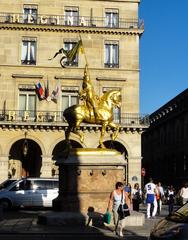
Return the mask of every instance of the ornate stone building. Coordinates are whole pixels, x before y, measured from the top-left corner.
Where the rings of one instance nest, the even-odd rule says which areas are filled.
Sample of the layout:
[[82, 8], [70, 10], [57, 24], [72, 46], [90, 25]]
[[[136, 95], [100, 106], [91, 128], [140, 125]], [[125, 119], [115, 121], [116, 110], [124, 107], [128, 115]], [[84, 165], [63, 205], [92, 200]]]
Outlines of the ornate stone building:
[[[64, 149], [65, 131], [67, 124], [63, 118], [63, 110], [69, 106], [79, 102], [78, 93], [81, 88], [85, 64], [87, 60], [92, 81], [96, 92], [99, 96], [110, 89], [121, 89], [122, 103], [121, 109], [114, 109], [115, 122], [120, 123], [120, 131], [116, 140], [111, 142], [110, 135], [113, 130], [108, 128], [104, 143], [109, 148], [114, 148], [124, 154], [127, 165], [125, 172], [125, 177], [128, 182], [141, 181], [140, 173], [141, 165], [141, 134], [148, 124], [146, 117], [139, 115], [139, 40], [144, 30], [143, 21], [139, 21], [138, 12], [139, 0], [108, 1], [98, 0], [52, 0], [26, 0], [2, 0], [0, 4], [1, 9], [0, 18], [0, 44], [1, 48], [0, 61], [0, 182], [9, 176], [15, 178], [22, 176], [58, 176], [58, 170], [54, 162]], [[83, 145], [77, 136], [71, 135], [71, 140], [73, 147], [90, 148], [97, 148], [100, 131], [100, 126], [87, 124], [82, 124], [80, 128], [84, 133], [85, 139]], [[63, 48], [67, 50], [71, 49], [81, 37], [86, 55], [79, 53], [70, 65], [65, 58], [63, 63], [66, 67], [62, 68], [60, 64], [61, 54], [49, 61], [59, 49]], [[36, 93], [36, 86], [39, 82], [41, 97], [45, 89], [46, 97], [39, 98]]]
[[143, 133], [142, 138], [142, 145], [143, 165], [146, 170], [146, 178], [153, 177], [155, 180], [160, 181], [165, 185], [173, 184], [175, 186], [180, 187], [184, 181], [188, 180], [188, 115], [188, 89], [186, 89], [167, 103], [150, 115], [150, 127]]

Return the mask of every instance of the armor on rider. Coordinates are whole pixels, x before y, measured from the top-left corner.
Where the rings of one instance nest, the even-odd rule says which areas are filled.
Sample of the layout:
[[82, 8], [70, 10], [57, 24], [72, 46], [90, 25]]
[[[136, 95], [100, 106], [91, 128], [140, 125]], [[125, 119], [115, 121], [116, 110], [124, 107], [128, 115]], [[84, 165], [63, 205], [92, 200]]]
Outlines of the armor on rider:
[[98, 117], [98, 108], [97, 110], [99, 98], [95, 93], [93, 86], [88, 73], [88, 69], [87, 64], [85, 67], [83, 80], [82, 89], [79, 94], [81, 100], [84, 100], [87, 107], [88, 107], [91, 116], [92, 116], [94, 112], [94, 116], [96, 120]]

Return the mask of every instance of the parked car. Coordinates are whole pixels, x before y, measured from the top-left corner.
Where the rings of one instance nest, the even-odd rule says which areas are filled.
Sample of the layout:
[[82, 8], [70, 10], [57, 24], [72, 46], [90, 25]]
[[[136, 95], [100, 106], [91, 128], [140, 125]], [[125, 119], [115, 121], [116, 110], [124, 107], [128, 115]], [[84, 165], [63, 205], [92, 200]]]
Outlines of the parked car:
[[150, 236], [150, 240], [187, 240], [188, 238], [188, 203], [187, 203], [181, 207], [176, 211], [169, 216], [159, 221], [156, 225], [152, 230]]
[[0, 184], [0, 190], [7, 188], [9, 185], [18, 180], [16, 179], [8, 179], [6, 180], [1, 183]]
[[2, 191], [0, 191], [0, 203], [3, 207], [5, 209], [13, 207], [52, 207], [52, 200], [58, 196], [58, 179], [52, 178], [23, 178], [19, 180], [18, 180], [11, 184], [6, 188]]

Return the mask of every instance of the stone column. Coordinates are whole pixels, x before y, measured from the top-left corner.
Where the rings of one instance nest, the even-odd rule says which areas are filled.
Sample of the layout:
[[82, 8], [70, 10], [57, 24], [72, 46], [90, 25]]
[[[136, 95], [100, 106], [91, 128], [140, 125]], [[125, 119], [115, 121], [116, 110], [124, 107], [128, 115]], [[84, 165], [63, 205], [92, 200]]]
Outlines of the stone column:
[[0, 158], [0, 182], [1, 182], [7, 179], [8, 177], [8, 167], [9, 159], [7, 155], [1, 155]]
[[141, 186], [141, 157], [139, 156], [133, 156], [129, 158], [129, 162], [128, 175], [128, 182], [131, 183], [131, 184], [133, 187], [136, 182]]
[[52, 155], [42, 155], [42, 160], [41, 173], [41, 177], [52, 177]]

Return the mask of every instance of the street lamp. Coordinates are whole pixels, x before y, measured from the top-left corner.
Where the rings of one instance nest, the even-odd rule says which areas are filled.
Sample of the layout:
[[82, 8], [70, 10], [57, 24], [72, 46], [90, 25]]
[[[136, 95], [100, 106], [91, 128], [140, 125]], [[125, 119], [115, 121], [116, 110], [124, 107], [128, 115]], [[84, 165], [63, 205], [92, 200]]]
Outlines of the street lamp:
[[28, 146], [28, 142], [26, 136], [27, 136], [27, 132], [25, 132], [25, 136], [22, 150], [23, 152], [24, 157], [27, 156], [28, 152], [28, 148], [29, 150]]

